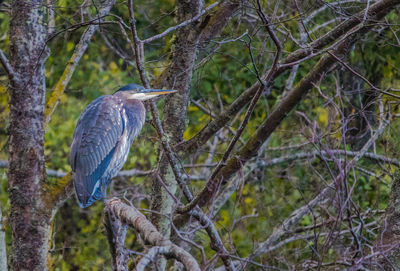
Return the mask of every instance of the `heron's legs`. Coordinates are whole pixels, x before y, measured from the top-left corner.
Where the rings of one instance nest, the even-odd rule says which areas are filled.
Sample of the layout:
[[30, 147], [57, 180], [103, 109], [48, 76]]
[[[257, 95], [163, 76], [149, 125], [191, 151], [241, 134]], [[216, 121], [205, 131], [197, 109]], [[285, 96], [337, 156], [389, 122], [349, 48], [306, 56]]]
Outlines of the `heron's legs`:
[[107, 197], [107, 181], [101, 180], [101, 185], [100, 187], [102, 195], [103, 202], [106, 203]]
[[[105, 211], [107, 212], [108, 222], [111, 229], [113, 236], [114, 241], [116, 237], [118, 232], [117, 233], [118, 229], [115, 229], [115, 225], [114, 221], [115, 219], [117, 219], [111, 212], [110, 210]], [[107, 199], [107, 180], [102, 179], [101, 184], [102, 199], [104, 204], [106, 205]], [[113, 219], [114, 217], [114, 220]]]

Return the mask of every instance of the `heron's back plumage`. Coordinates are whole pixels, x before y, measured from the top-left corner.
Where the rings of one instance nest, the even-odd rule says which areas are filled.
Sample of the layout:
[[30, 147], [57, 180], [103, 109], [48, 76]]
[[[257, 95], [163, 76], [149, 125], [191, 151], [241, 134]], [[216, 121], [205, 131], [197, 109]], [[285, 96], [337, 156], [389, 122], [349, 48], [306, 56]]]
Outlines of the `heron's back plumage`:
[[145, 112], [143, 104], [139, 101], [131, 101], [127, 103], [117, 96], [105, 95], [90, 103], [80, 117], [74, 132], [70, 155], [70, 161], [71, 167], [74, 173], [74, 184], [79, 203], [83, 207], [88, 207], [95, 201], [101, 199], [110, 181], [119, 171], [125, 162], [133, 139], [140, 131], [144, 122]]

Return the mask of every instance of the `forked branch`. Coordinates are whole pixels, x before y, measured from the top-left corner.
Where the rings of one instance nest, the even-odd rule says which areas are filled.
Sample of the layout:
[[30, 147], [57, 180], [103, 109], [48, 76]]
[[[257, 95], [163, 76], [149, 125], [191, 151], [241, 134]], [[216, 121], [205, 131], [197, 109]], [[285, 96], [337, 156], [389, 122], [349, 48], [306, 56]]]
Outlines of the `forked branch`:
[[120, 199], [114, 198], [107, 201], [106, 204], [106, 211], [110, 212], [118, 218], [122, 223], [127, 225], [133, 228], [141, 235], [144, 240], [148, 242], [152, 245], [156, 247], [163, 247], [162, 251], [164, 251], [166, 255], [175, 259], [182, 263], [187, 270], [200, 271], [199, 265], [198, 264], [194, 257], [183, 249], [172, 243], [169, 239], [165, 239], [163, 235], [161, 235], [153, 224], [141, 213], [134, 207], [123, 203]]

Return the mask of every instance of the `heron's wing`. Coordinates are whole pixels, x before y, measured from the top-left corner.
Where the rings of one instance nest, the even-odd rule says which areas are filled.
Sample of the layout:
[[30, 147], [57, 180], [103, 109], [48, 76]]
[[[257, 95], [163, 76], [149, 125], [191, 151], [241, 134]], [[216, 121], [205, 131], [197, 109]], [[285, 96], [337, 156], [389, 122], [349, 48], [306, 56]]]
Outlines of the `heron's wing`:
[[91, 103], [82, 114], [78, 121], [74, 134], [73, 142], [71, 147], [70, 160], [71, 167], [75, 174], [74, 182], [77, 195], [81, 205], [88, 206], [90, 201], [92, 202], [102, 197], [98, 192], [101, 185], [101, 179], [109, 165], [115, 149], [125, 128], [124, 120], [121, 115], [122, 103], [116, 98], [112, 96], [102, 96]]

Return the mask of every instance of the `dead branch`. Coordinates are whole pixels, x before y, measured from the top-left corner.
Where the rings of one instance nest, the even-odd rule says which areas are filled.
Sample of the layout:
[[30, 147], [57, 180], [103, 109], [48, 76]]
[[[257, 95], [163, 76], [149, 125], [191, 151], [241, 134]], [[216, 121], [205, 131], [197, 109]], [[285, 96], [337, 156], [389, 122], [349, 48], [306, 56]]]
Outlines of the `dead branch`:
[[2, 212], [2, 207], [0, 204], [0, 270], [8, 271], [7, 259], [6, 242], [5, 227], [4, 218]]

